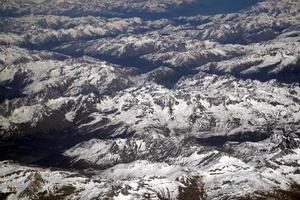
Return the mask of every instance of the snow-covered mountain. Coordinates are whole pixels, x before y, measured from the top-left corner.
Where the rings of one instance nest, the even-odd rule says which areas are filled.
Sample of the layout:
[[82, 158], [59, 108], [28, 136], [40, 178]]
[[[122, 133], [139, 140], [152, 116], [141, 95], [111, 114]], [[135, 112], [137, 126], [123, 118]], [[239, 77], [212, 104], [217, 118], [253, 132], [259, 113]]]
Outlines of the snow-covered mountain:
[[213, 8], [211, 2], [196, 0], [106, 1], [102, 0], [82, 1], [66, 1], [8, 0], [0, 5], [0, 163], [0, 199], [156, 199], [160, 200], [173, 199], [183, 200], [216, 199], [300, 199], [300, 2], [296, 0], [269, 0], [257, 1], [247, 0], [240, 4], [232, 0], [226, 6], [223, 0]]

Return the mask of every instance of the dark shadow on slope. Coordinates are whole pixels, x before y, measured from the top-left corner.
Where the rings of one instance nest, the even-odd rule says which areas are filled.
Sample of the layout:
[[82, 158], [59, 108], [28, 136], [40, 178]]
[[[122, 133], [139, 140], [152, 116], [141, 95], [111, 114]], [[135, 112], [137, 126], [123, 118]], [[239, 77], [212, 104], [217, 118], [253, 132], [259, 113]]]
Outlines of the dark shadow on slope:
[[286, 66], [286, 69], [284, 69], [279, 72], [273, 73], [269, 73], [273, 70], [277, 68], [280, 63], [280, 62], [273, 65], [268, 66], [259, 70], [255, 72], [244, 74], [241, 72], [249, 67], [247, 67], [245, 69], [241, 68], [238, 68], [234, 71], [230, 73], [225, 73], [216, 69], [215, 69], [213, 65], [209, 70], [205, 70], [206, 73], [214, 74], [219, 75], [224, 75], [229, 74], [239, 79], [243, 79], [244, 80], [248, 79], [257, 80], [264, 82], [269, 81], [273, 79], [277, 80], [278, 82], [290, 84], [295, 83], [300, 83], [300, 63], [294, 64], [292, 64], [288, 66]]
[[10, 88], [0, 85], [0, 104], [4, 102], [6, 100], [11, 100], [17, 98], [23, 97], [25, 96], [20, 89]]
[[300, 60], [295, 64], [291, 64], [285, 67], [286, 68], [280, 71], [281, 72], [273, 73], [269, 73], [273, 70], [277, 70], [276, 69], [280, 63], [278, 63], [262, 69], [256, 72], [249, 74], [242, 74], [240, 73], [232, 74], [239, 78], [248, 79], [246, 78], [254, 79], [265, 82], [266, 81], [270, 81], [268, 80], [274, 79], [280, 82], [290, 84], [295, 82], [300, 83]]
[[[114, 126], [110, 126], [104, 129], [95, 130], [94, 132], [85, 135], [81, 133], [74, 134], [75, 130], [57, 131], [49, 131], [49, 133], [36, 133], [31, 135], [19, 137], [11, 138], [7, 140], [2, 140], [0, 143], [0, 160], [13, 160], [18, 162], [22, 164], [30, 165], [34, 165], [42, 167], [55, 167], [67, 169], [70, 169], [71, 163], [71, 159], [61, 154], [66, 150], [74, 146], [79, 143], [92, 139], [100, 139], [104, 140], [116, 138], [125, 138], [132, 137], [134, 133], [126, 130], [116, 136], [111, 136], [120, 125], [116, 125]], [[90, 166], [86, 163], [86, 166], [83, 162], [81, 166], [77, 165], [78, 168], [86, 168]], [[76, 165], [71, 167], [76, 168]]]
[[245, 197], [240, 197], [236, 199], [238, 200], [264, 200], [268, 199], [277, 200], [299, 200], [300, 198], [300, 185], [296, 183], [292, 183], [286, 190], [278, 189], [268, 192], [256, 192], [252, 195], [249, 195]]
[[230, 135], [218, 136], [214, 136], [202, 138], [199, 138], [197, 139], [199, 144], [206, 146], [223, 146], [225, 143], [230, 142], [236, 142], [240, 143], [247, 142], [258, 142], [266, 139], [270, 137], [272, 135], [271, 134], [263, 132], [253, 132], [247, 131], [249, 132], [240, 132]]
[[235, 75], [237, 78], [246, 80], [247, 79], [258, 80], [264, 82], [270, 81], [271, 80], [275, 80], [281, 83], [291, 84], [294, 83], [300, 83], [300, 67], [299, 70], [298, 70], [294, 72], [292, 71], [288, 72], [288, 71], [277, 74], [272, 75], [268, 74], [263, 74], [256, 73], [258, 74], [244, 75]]
[[9, 81], [11, 82], [5, 81], [0, 83], [0, 104], [4, 102], [6, 99], [10, 100], [26, 96], [22, 91], [27, 84], [31, 81], [26, 79], [26, 74], [18, 73], [16, 73], [12, 80]]

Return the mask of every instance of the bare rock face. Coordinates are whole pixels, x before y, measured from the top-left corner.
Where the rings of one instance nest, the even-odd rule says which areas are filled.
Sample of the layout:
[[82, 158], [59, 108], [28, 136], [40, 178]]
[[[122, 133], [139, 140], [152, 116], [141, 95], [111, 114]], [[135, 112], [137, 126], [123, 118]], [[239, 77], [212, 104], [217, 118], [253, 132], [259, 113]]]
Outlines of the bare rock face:
[[297, 0], [230, 1], [182, 0], [120, 1], [116, 0], [68, 1], [9, 0], [1, 3], [0, 10], [0, 199], [176, 199], [180, 200], [233, 199], [299, 199], [300, 137], [300, 5]]

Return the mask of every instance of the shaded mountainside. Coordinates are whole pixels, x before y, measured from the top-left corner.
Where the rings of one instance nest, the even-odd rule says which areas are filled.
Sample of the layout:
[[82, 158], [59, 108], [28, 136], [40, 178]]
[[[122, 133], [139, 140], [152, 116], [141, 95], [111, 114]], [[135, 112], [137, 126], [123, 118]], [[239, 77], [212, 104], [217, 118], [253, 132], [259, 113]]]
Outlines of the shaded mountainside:
[[176, 199], [180, 200], [233, 199], [299, 199], [300, 170], [300, 5], [298, 0], [230, 1], [217, 0], [211, 1], [190, 0], [112, 1], [99, 0], [83, 1], [4, 0], [0, 6], [0, 112], [0, 199], [152, 199], [156, 200]]

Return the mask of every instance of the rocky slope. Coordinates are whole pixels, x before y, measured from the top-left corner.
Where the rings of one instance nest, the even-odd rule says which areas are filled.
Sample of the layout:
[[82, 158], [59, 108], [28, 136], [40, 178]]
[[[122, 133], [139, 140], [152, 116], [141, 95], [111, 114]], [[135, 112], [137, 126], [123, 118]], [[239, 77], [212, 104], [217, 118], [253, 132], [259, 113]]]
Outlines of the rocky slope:
[[[297, 0], [263, 1], [227, 2], [239, 10], [226, 10], [224, 3], [212, 8], [208, 1], [185, 0], [175, 1], [105, 1], [99, 0], [87, 1], [15, 1], [3, 1], [0, 7], [0, 134], [0, 198], [17, 199], [188, 199], [298, 199], [300, 186], [300, 84], [300, 5]], [[212, 9], [208, 14], [204, 12], [205, 5]]]

